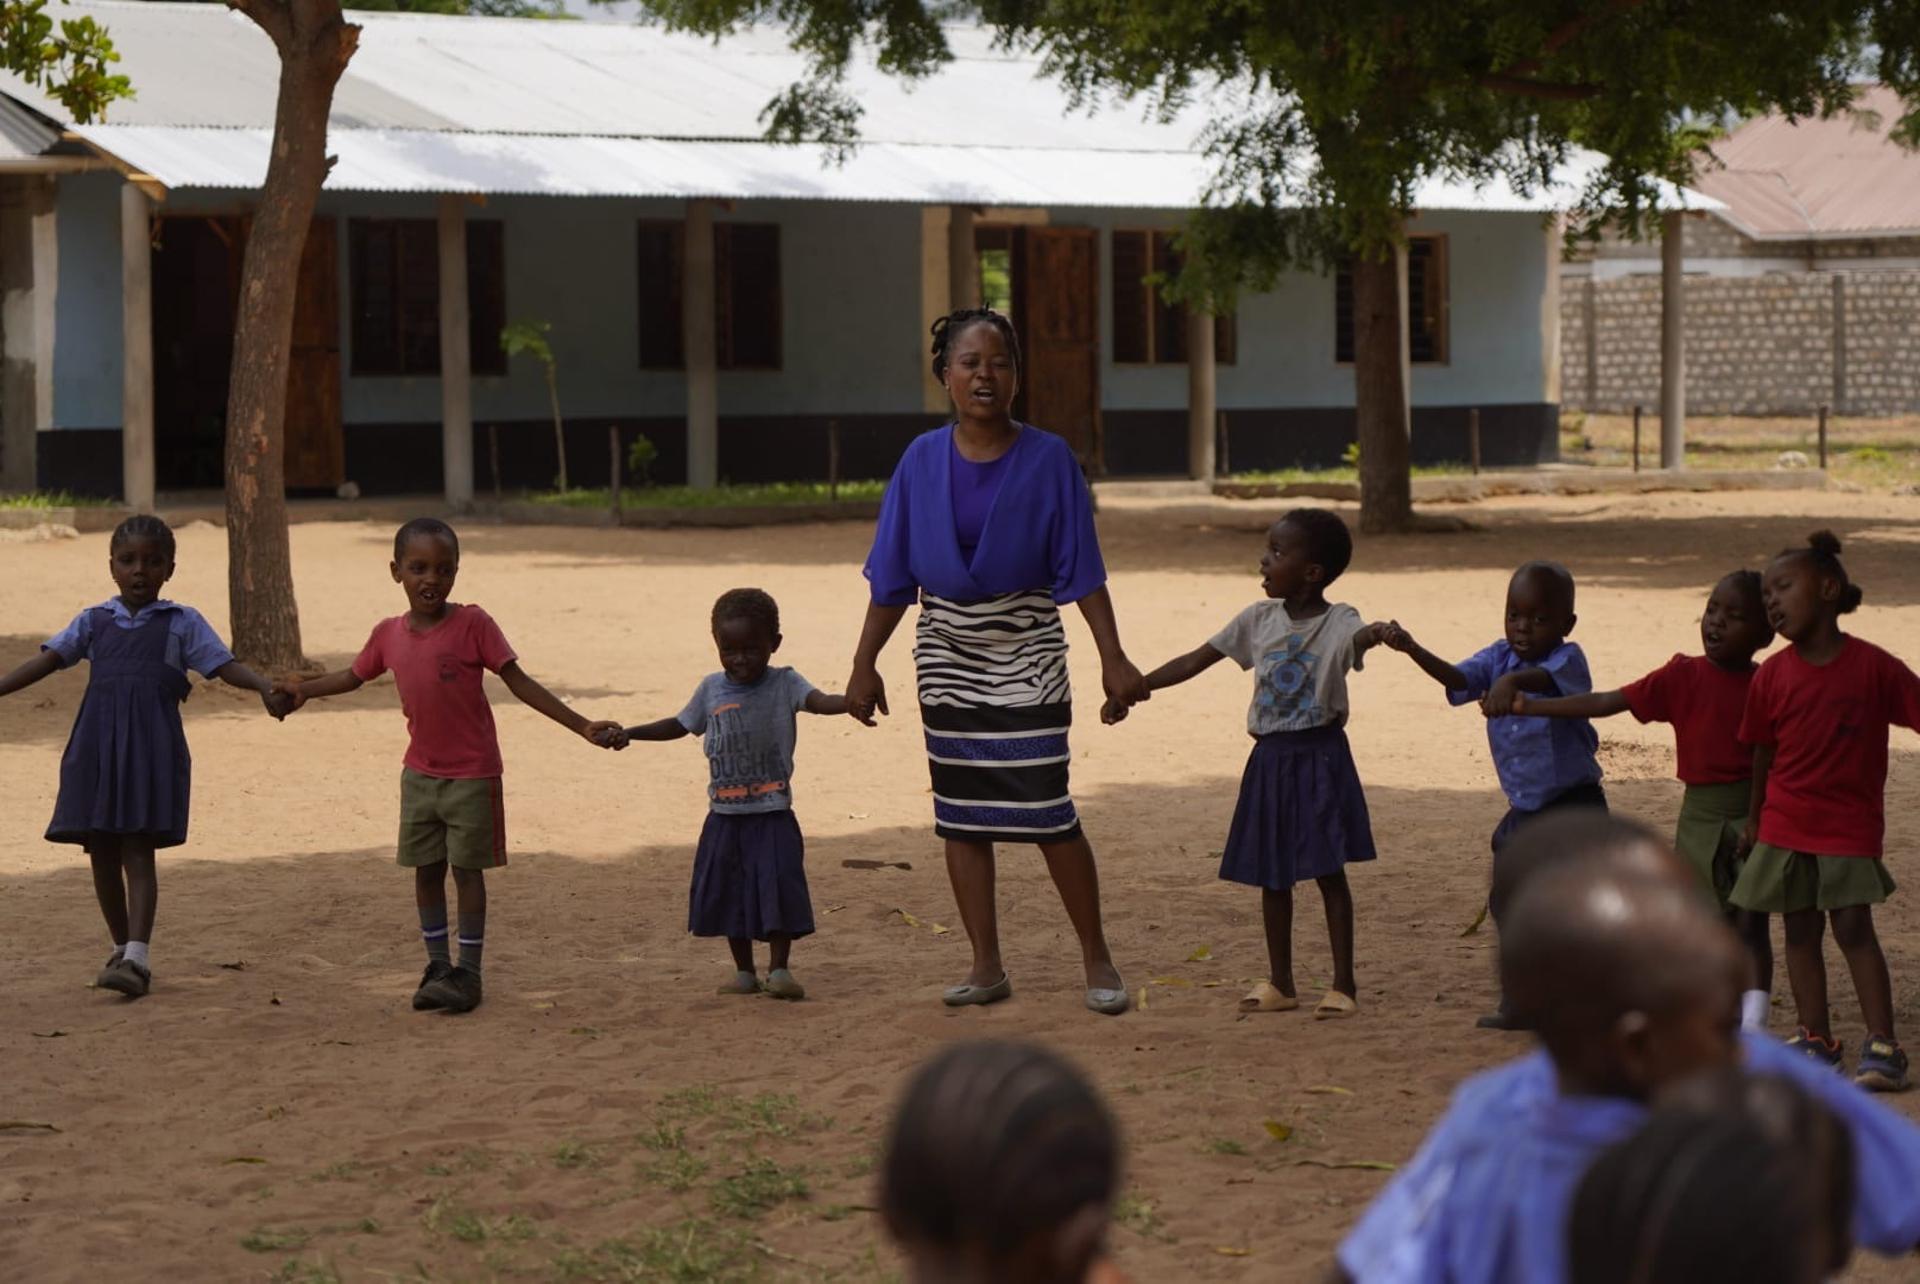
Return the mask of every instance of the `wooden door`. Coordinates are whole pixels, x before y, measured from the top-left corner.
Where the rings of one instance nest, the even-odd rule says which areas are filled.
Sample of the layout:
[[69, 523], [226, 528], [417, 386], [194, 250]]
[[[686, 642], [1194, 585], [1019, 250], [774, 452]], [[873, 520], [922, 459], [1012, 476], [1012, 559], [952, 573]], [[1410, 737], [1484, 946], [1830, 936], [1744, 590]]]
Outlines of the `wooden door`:
[[316, 218], [309, 229], [299, 271], [285, 414], [284, 482], [289, 489], [335, 489], [345, 480], [340, 371], [338, 242], [334, 218]]
[[1092, 475], [1103, 473], [1099, 407], [1099, 259], [1097, 230], [1085, 228], [1027, 227], [1020, 285], [1025, 325], [1023, 336], [1026, 352], [1025, 401], [1028, 420], [1067, 439]]

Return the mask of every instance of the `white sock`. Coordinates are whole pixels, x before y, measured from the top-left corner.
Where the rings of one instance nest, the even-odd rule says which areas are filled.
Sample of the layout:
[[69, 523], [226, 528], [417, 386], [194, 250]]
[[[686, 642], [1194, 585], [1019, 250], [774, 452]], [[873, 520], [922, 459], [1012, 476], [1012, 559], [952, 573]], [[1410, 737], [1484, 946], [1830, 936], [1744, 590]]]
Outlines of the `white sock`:
[[1741, 1025], [1744, 1030], [1753, 1031], [1764, 1031], [1767, 1025], [1770, 1006], [1770, 995], [1768, 991], [1760, 990], [1749, 990], [1742, 993], [1741, 1006], [1742, 1016]]
[[129, 941], [124, 948], [124, 959], [143, 968], [149, 967], [149, 943], [144, 941]]

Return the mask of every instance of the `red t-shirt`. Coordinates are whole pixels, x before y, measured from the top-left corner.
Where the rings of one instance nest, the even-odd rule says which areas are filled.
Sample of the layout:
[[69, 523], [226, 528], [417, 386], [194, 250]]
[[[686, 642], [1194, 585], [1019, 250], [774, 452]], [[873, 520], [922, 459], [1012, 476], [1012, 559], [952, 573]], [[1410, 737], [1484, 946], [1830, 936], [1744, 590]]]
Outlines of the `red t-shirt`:
[[1745, 781], [1752, 775], [1753, 749], [1740, 742], [1739, 733], [1755, 668], [1732, 673], [1703, 656], [1676, 655], [1666, 665], [1622, 689], [1629, 711], [1640, 723], [1661, 722], [1674, 725], [1678, 779], [1687, 784], [1718, 784]]
[[1758, 836], [1761, 842], [1817, 855], [1880, 857], [1884, 833], [1884, 799], [1890, 725], [1920, 729], [1920, 677], [1894, 656], [1858, 638], [1847, 637], [1838, 656], [1825, 666], [1814, 666], [1789, 647], [1767, 660], [1755, 675], [1740, 732], [1740, 739], [1755, 746], [1775, 746], [1775, 756], [1768, 774]]
[[413, 632], [404, 615], [380, 621], [352, 666], [353, 674], [367, 682], [390, 670], [394, 674], [410, 736], [405, 765], [425, 774], [443, 779], [481, 779], [502, 775], [502, 763], [495, 726], [482, 684], [482, 670], [497, 672], [517, 658], [495, 621], [478, 606], [449, 604], [443, 621], [425, 633]]

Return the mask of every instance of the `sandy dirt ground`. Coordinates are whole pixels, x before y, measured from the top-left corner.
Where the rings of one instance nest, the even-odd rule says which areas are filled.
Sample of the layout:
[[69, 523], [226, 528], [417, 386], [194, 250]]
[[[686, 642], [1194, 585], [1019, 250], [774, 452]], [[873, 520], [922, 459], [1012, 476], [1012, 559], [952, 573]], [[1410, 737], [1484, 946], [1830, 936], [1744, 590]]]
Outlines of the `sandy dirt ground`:
[[[79, 854], [41, 841], [84, 674], [64, 673], [0, 705], [0, 1275], [19, 1280], [890, 1279], [900, 1270], [873, 1214], [873, 1170], [889, 1104], [911, 1067], [947, 1040], [984, 1035], [1042, 1039], [1090, 1069], [1125, 1127], [1128, 1167], [1113, 1247], [1136, 1280], [1308, 1280], [1464, 1076], [1522, 1051], [1524, 1039], [1471, 1028], [1490, 998], [1490, 934], [1462, 935], [1484, 893], [1487, 836], [1502, 811], [1477, 714], [1455, 709], [1403, 658], [1382, 652], [1353, 683], [1352, 739], [1373, 812], [1381, 859], [1355, 870], [1362, 1016], [1342, 1025], [1236, 1013], [1235, 999], [1264, 966], [1256, 896], [1215, 878], [1242, 761], [1249, 680], [1226, 666], [1156, 699], [1116, 730], [1097, 726], [1098, 674], [1086, 628], [1074, 613], [1076, 795], [1101, 859], [1109, 934], [1141, 1009], [1117, 1021], [1085, 1013], [1073, 939], [1036, 856], [1021, 848], [1002, 854], [1000, 898], [1013, 1001], [954, 1013], [937, 1002], [967, 960], [935, 839], [904, 637], [885, 658], [895, 715], [875, 731], [843, 719], [803, 721], [795, 783], [821, 931], [794, 951], [808, 1002], [716, 998], [726, 945], [685, 936], [685, 895], [706, 770], [695, 742], [596, 752], [491, 687], [504, 746], [512, 865], [492, 878], [486, 1006], [462, 1019], [408, 1010], [422, 960], [408, 878], [391, 859], [404, 727], [390, 681], [273, 723], [241, 693], [198, 688], [185, 712], [196, 761], [192, 842], [164, 856], [153, 996], [134, 1004], [87, 988], [108, 947]], [[1529, 556], [1562, 558], [1580, 578], [1579, 629], [1599, 685], [1617, 686], [1697, 643], [1696, 621], [1710, 583], [1825, 524], [1840, 530], [1867, 603], [1850, 627], [1920, 664], [1920, 500], [1801, 493], [1512, 500], [1457, 511], [1474, 530], [1364, 541], [1338, 593], [1369, 617], [1396, 616], [1438, 653], [1461, 656], [1496, 638], [1509, 568]], [[788, 664], [838, 690], [863, 606], [864, 527], [844, 525], [706, 533], [470, 527], [457, 597], [492, 611], [532, 672], [586, 713], [635, 721], [674, 713], [713, 661], [705, 613], [720, 590], [757, 583], [782, 602]], [[1260, 532], [1284, 505], [1112, 502], [1100, 518], [1126, 644], [1143, 668], [1197, 644], [1255, 595]], [[344, 665], [377, 618], [401, 611], [385, 525], [312, 524], [292, 537], [306, 647], [316, 662]], [[111, 587], [101, 537], [0, 546], [0, 658], [10, 665]], [[1880, 916], [1905, 1031], [1920, 1018], [1920, 742], [1898, 734], [1889, 797], [1890, 867], [1909, 884]], [[1617, 807], [1667, 827], [1678, 805], [1669, 733], [1618, 719], [1602, 726], [1608, 786]], [[223, 532], [184, 529], [172, 595], [226, 626]], [[1313, 992], [1328, 976], [1318, 905], [1309, 891], [1299, 908], [1300, 983]], [[1849, 982], [1833, 953], [1835, 1008], [1851, 1054], [1861, 1036]], [[1888, 1282], [1905, 1268], [1868, 1260], [1850, 1278]]]

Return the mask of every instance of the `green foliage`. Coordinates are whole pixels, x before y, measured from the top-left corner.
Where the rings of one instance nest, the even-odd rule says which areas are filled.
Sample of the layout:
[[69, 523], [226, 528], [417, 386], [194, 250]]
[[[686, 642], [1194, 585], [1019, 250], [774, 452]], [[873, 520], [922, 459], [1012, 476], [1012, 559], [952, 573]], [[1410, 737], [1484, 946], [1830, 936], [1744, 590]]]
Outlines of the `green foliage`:
[[716, 1213], [737, 1218], [755, 1218], [784, 1201], [807, 1198], [809, 1189], [803, 1173], [796, 1169], [783, 1168], [769, 1158], [755, 1158], [741, 1171], [717, 1182], [711, 1192], [711, 1204]]
[[81, 507], [108, 507], [113, 501], [96, 497], [78, 496], [64, 490], [34, 491], [0, 495], [0, 509], [66, 508]]
[[[696, 508], [777, 506], [832, 503], [830, 488], [825, 482], [785, 482], [747, 485], [723, 485], [703, 490], [677, 485], [622, 490], [623, 507], [636, 508]], [[578, 488], [565, 491], [542, 492], [528, 496], [530, 502], [577, 508], [606, 508], [610, 499], [606, 488]], [[880, 480], [841, 481], [838, 490], [838, 502], [877, 501], [883, 496], [886, 483]]]
[[650, 487], [653, 483], [651, 468], [658, 458], [658, 447], [644, 434], [639, 434], [629, 445], [626, 464], [630, 475], [641, 487]]
[[548, 336], [553, 326], [548, 321], [524, 320], [507, 325], [501, 330], [500, 347], [509, 358], [523, 354], [532, 356], [550, 371], [555, 365], [555, 359]]
[[[46, 12], [49, 0], [0, 0], [0, 66], [53, 97], [79, 123], [88, 123], [104, 113], [113, 100], [135, 96], [129, 77], [111, 72], [110, 67], [121, 60], [106, 31], [91, 17], [55, 19]], [[67, 0], [57, 0], [63, 9]]]

